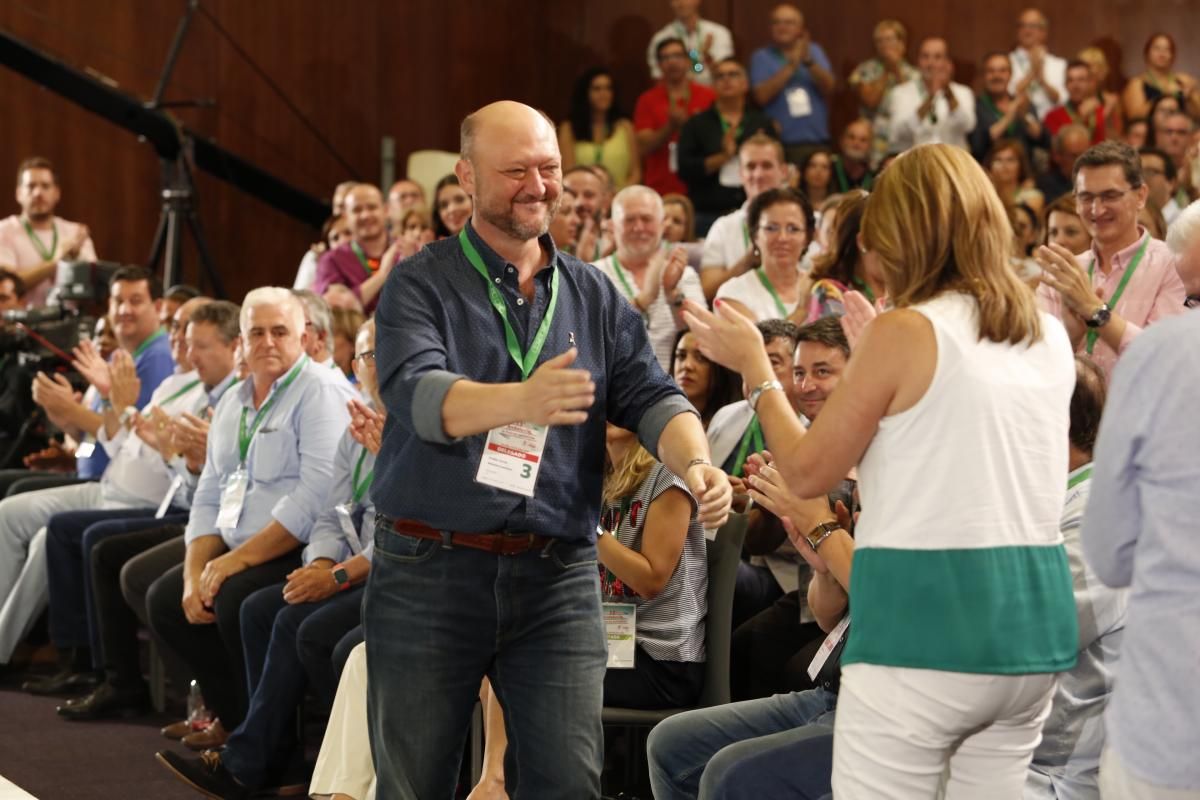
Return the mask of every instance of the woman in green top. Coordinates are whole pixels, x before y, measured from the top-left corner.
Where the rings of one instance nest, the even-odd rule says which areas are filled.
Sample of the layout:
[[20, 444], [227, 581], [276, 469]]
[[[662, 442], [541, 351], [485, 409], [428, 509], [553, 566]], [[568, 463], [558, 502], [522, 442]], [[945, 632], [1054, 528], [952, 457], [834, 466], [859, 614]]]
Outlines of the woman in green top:
[[636, 141], [631, 121], [622, 111], [618, 103], [612, 75], [606, 68], [596, 67], [584, 72], [576, 82], [571, 96], [568, 118], [559, 125], [558, 136], [564, 171], [578, 165], [588, 166], [599, 164], [605, 167], [613, 179], [616, 189], [639, 183], [641, 179], [641, 170]]

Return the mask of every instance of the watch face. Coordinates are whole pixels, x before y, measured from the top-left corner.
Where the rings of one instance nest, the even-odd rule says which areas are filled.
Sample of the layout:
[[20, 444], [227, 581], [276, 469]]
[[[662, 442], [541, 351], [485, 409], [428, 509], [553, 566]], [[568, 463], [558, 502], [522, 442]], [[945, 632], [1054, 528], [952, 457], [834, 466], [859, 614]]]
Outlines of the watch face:
[[336, 581], [340, 586], [349, 582], [348, 574], [344, 568], [336, 569], [333, 574]]

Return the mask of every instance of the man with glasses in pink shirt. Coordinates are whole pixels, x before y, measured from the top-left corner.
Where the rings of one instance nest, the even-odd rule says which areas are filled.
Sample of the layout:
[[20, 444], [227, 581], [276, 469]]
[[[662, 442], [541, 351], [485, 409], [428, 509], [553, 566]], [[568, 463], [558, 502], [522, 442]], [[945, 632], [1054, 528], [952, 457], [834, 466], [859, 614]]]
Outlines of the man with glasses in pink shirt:
[[1123, 142], [1107, 141], [1088, 149], [1074, 164], [1075, 207], [1094, 241], [1091, 250], [1077, 255], [1054, 243], [1037, 249], [1035, 256], [1043, 271], [1038, 295], [1045, 309], [1061, 318], [1076, 348], [1109, 374], [1123, 351], [1148, 324], [1184, 312], [1185, 290], [1175, 268], [1175, 258], [1165, 243], [1154, 239], [1137, 222], [1138, 213], [1146, 204], [1148, 193], [1137, 152]]

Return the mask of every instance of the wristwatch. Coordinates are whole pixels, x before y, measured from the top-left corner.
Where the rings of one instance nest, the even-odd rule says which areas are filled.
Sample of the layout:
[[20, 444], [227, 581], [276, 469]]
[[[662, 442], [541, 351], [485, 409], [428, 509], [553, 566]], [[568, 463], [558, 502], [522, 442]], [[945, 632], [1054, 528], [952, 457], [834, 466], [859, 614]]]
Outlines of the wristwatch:
[[783, 387], [779, 380], [770, 380], [764, 382], [751, 390], [747, 399], [752, 411], [756, 411], [757, 405], [760, 398], [763, 393], [770, 390], [778, 390], [783, 391]]
[[1096, 329], [1101, 328], [1109, 322], [1111, 318], [1111, 308], [1106, 304], [1101, 304], [1091, 317], [1084, 320], [1087, 327]]
[[136, 418], [139, 412], [134, 406], [126, 406], [121, 413], [119, 417], [119, 422], [120, 426], [127, 428], [131, 427], [132, 420]]
[[836, 531], [842, 528], [837, 522], [827, 521], [819, 524], [804, 537], [806, 539], [815, 552], [824, 541]]
[[332, 569], [334, 579], [337, 583], [339, 592], [349, 589], [351, 585], [350, 578], [344, 567], [337, 566]]

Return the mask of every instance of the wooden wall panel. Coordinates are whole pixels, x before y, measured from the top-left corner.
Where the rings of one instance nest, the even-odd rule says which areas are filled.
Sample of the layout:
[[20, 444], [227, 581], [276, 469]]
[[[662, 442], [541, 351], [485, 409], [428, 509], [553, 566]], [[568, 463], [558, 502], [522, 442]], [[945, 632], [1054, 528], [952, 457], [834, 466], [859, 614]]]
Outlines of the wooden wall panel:
[[[465, 113], [497, 98], [523, 99], [562, 119], [576, 74], [597, 63], [611, 67], [629, 108], [648, 82], [645, 43], [671, 16], [667, 0], [356, 0], [336, 4], [317, 0], [201, 0], [205, 8], [273, 79], [350, 167], [346, 169], [294, 116], [202, 16], [195, 17], [167, 98], [213, 97], [217, 108], [176, 110], [179, 120], [317, 196], [328, 196], [335, 183], [354, 174], [370, 180], [379, 174], [380, 137], [395, 137], [399, 171], [412, 149], [456, 149], [458, 122]], [[12, 73], [0, 70], [0, 177], [33, 152], [56, 161], [63, 180], [62, 214], [89, 223], [102, 256], [131, 263], [145, 259], [158, 215], [159, 164], [148, 146]], [[13, 0], [0, 4], [0, 26], [78, 67], [91, 67], [142, 98], [151, 94], [183, 4], [154, 0]], [[910, 29], [910, 59], [923, 35], [947, 36], [961, 81], [974, 81], [978, 57], [988, 50], [1010, 48], [1022, 0], [996, 0], [987, 4], [945, 0], [843, 0], [837, 3], [801, 3], [815, 38], [826, 49], [842, 82], [854, 65], [872, 54], [870, 28], [880, 17], [899, 17]], [[200, 175], [197, 186], [203, 225], [232, 296], [258, 284], [288, 282], [313, 232], [216, 180]], [[1050, 7], [1052, 51], [1066, 56], [1091, 43], [1101, 43], [1123, 76], [1141, 72], [1141, 47], [1150, 31], [1164, 29], [1178, 34], [1181, 69], [1200, 74], [1200, 47], [1188, 48], [1200, 7], [1200, 0], [1056, 0]], [[705, 0], [704, 15], [730, 26], [741, 58], [765, 42], [772, 0]], [[853, 115], [855, 102], [843, 85], [834, 101], [835, 132]], [[187, 277], [197, 280], [194, 258], [189, 259]], [[0, 206], [0, 215], [16, 208], [12, 202]]]

